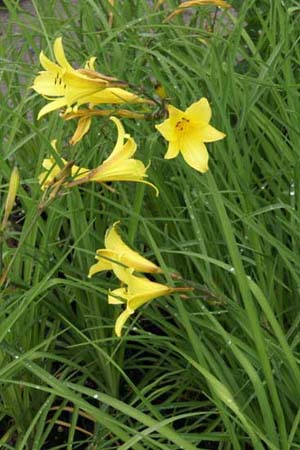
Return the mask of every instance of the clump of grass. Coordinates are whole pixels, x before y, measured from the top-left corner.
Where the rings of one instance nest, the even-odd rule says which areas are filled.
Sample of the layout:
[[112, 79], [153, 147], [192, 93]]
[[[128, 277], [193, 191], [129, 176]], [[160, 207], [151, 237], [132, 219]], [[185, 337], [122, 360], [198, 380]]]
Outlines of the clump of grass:
[[[212, 8], [199, 8], [190, 15], [162, 22], [177, 2], [167, 2], [156, 11], [149, 2], [116, 2], [115, 8], [90, 0], [86, 2], [31, 2], [30, 11], [17, 2], [5, 1], [8, 17], [0, 45], [1, 69], [1, 217], [13, 166], [18, 164], [21, 182], [9, 225], [1, 236], [1, 273], [10, 268], [1, 293], [0, 351], [1, 447], [11, 449], [101, 448], [106, 449], [224, 449], [300, 449], [299, 414], [299, 231], [299, 79], [299, 13], [296, 3], [259, 1], [233, 2], [234, 9], [214, 12]], [[152, 161], [148, 176], [161, 190], [158, 200], [146, 186], [118, 184], [114, 193], [91, 184], [73, 189], [42, 209], [38, 176], [43, 158], [50, 153], [50, 140], [56, 137], [63, 146], [62, 155], [85, 166], [96, 167], [100, 153], [112, 148], [111, 129], [107, 120], [94, 121], [90, 133], [73, 149], [67, 145], [75, 127], [54, 113], [37, 122], [37, 113], [45, 101], [29, 89], [39, 68], [38, 57], [41, 48], [50, 53], [54, 38], [62, 35], [70, 60], [76, 64], [92, 55], [98, 56], [100, 71], [131, 82], [153, 95], [156, 82], [164, 86], [171, 103], [183, 109], [204, 95], [212, 104], [214, 124], [228, 135], [226, 140], [210, 145], [210, 171], [200, 176], [180, 159], [164, 161], [165, 143], [154, 130], [154, 121], [125, 121], [125, 126], [138, 142], [140, 159]], [[116, 286], [115, 279], [100, 275], [88, 281], [87, 274], [97, 248], [102, 248], [105, 229], [121, 218], [128, 242], [161, 265], [166, 277], [157, 277], [163, 282], [173, 283], [170, 273], [176, 272], [182, 283], [195, 289], [185, 300], [178, 296], [156, 300], [133, 317], [120, 341], [112, 332], [119, 308], [107, 305], [107, 290]], [[111, 26], [108, 12], [115, 12]]]

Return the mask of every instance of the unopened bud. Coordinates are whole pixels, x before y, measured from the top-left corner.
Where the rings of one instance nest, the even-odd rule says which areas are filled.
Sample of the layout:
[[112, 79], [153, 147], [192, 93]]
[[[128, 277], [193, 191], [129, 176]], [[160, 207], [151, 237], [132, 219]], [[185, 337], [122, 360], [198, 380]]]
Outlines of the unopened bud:
[[162, 99], [166, 99], [167, 97], [167, 95], [165, 87], [159, 83], [158, 82], [155, 86], [155, 91], [158, 96]]
[[5, 205], [4, 215], [1, 226], [2, 230], [6, 227], [9, 217], [13, 208], [18, 188], [19, 184], [19, 172], [17, 167], [15, 166], [12, 171], [9, 184], [9, 188], [7, 197]]

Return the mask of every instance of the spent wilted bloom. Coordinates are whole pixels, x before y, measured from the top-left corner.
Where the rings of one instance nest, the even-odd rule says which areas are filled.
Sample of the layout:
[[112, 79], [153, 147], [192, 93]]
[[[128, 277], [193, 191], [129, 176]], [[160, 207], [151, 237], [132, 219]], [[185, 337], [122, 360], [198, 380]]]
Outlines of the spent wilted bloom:
[[170, 159], [175, 158], [181, 152], [183, 157], [188, 164], [195, 169], [203, 173], [208, 170], [208, 154], [205, 143], [217, 141], [224, 138], [225, 134], [216, 129], [209, 124], [211, 117], [211, 108], [206, 98], [203, 98], [189, 106], [184, 112], [171, 105], [168, 105], [169, 118], [155, 127], [169, 143], [168, 150], [164, 157], [166, 159]]
[[151, 281], [145, 277], [136, 276], [132, 274], [132, 269], [124, 268], [117, 264], [113, 271], [116, 275], [124, 285], [124, 286], [113, 290], [109, 292], [108, 300], [109, 304], [125, 304], [126, 306], [125, 310], [120, 314], [115, 323], [115, 333], [119, 338], [121, 335], [123, 326], [129, 317], [140, 307], [146, 303], [156, 298], [174, 293], [175, 292], [182, 292], [191, 290], [191, 288], [181, 288], [171, 287], [166, 285]]
[[[153, 184], [145, 180], [147, 168], [143, 162], [132, 158], [136, 150], [136, 144], [134, 140], [130, 135], [126, 133], [120, 120], [112, 116], [111, 119], [116, 125], [118, 130], [118, 139], [112, 152], [106, 160], [102, 164], [92, 170], [72, 164], [70, 174], [74, 178], [72, 181], [63, 183], [67, 187], [71, 187], [93, 181], [100, 183], [104, 183], [112, 181], [128, 181], [145, 183], [153, 187], [158, 195], [158, 190]], [[63, 169], [55, 162], [55, 157], [45, 158], [42, 164], [47, 171], [40, 174], [39, 181], [43, 189], [53, 183]], [[67, 166], [71, 163], [61, 158], [60, 158], [63, 165]]]
[[226, 9], [231, 8], [231, 5], [227, 2], [223, 0], [188, 0], [181, 3], [165, 20], [165, 21], [170, 20], [177, 15], [182, 13], [188, 8], [199, 6], [213, 6], [222, 8]]
[[146, 102], [142, 98], [121, 88], [127, 84], [114, 78], [109, 77], [94, 70], [94, 66], [96, 58], [92, 57], [88, 60], [84, 68], [74, 69], [66, 59], [62, 43], [62, 37], [55, 39], [53, 49], [56, 63], [47, 58], [43, 52], [40, 53], [40, 62], [45, 70], [40, 72], [34, 81], [32, 88], [47, 99], [49, 103], [41, 109], [38, 115], [38, 119], [52, 111], [66, 107], [68, 111], [76, 110], [80, 105], [88, 103], [93, 105], [109, 103], [116, 104]]
[[122, 239], [118, 232], [118, 226], [119, 222], [115, 222], [106, 232], [104, 241], [105, 249], [97, 249], [96, 256], [97, 263], [90, 267], [88, 276], [90, 277], [101, 271], [114, 270], [116, 265], [121, 264], [130, 268], [136, 271], [147, 273], [158, 273], [162, 270], [156, 265], [142, 256], [137, 252], [131, 249]]

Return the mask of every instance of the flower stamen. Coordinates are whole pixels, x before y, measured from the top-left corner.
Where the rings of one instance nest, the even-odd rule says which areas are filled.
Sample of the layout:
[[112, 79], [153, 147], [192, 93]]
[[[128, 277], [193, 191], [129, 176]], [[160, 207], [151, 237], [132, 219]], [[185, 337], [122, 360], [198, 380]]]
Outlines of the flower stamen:
[[184, 118], [186, 117], [182, 117], [181, 120], [180, 120], [176, 123], [175, 128], [179, 131], [183, 131], [186, 127], [186, 126], [190, 121], [191, 120]]

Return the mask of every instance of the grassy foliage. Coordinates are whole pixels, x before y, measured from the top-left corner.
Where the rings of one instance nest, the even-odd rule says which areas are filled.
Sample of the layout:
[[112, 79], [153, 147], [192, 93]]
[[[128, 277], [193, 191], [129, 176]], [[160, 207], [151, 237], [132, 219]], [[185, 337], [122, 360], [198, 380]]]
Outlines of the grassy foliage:
[[[299, 365], [300, 281], [300, 236], [299, 231], [300, 187], [299, 118], [300, 11], [296, 1], [233, 1], [234, 10], [214, 12], [213, 8], [199, 8], [190, 15], [162, 22], [177, 2], [165, 2], [167, 9], [155, 9], [147, 0], [116, 1], [112, 28], [108, 21], [109, 3], [92, 0], [33, 2], [28, 12], [19, 1], [5, 0], [9, 14], [1, 40], [1, 134], [0, 175], [2, 215], [12, 167], [18, 164], [22, 182], [8, 228], [1, 237], [1, 271], [9, 270], [7, 281], [2, 286], [0, 309], [0, 406], [1, 448], [22, 450], [57, 449], [161, 449], [294, 450], [300, 447], [300, 369]], [[90, 133], [76, 147], [67, 146], [75, 123], [62, 121], [56, 112], [38, 121], [35, 117], [46, 101], [29, 89], [39, 68], [38, 56], [41, 49], [51, 56], [53, 40], [62, 35], [68, 57], [76, 66], [92, 55], [97, 56], [99, 71], [129, 81], [153, 96], [155, 82], [163, 84], [172, 104], [183, 109], [204, 95], [212, 104], [214, 125], [227, 134], [226, 140], [209, 145], [210, 171], [202, 175], [187, 166], [181, 157], [171, 161], [162, 159], [167, 145], [154, 129], [154, 122], [124, 119], [125, 127], [138, 141], [138, 156], [146, 163], [151, 159], [149, 178], [161, 190], [158, 200], [148, 186], [126, 183], [115, 184], [115, 193], [92, 184], [72, 189], [41, 212], [41, 192], [38, 182], [42, 159], [51, 153], [50, 140], [57, 138], [64, 157], [83, 166], [95, 167], [116, 141], [114, 126], [106, 119], [94, 120]], [[163, 268], [165, 274], [156, 278], [164, 283], [174, 283], [170, 273], [177, 272], [182, 278], [175, 284], [195, 287], [186, 300], [177, 295], [153, 301], [131, 319], [121, 340], [115, 337], [113, 329], [119, 308], [106, 305], [107, 289], [118, 286], [115, 279], [101, 274], [88, 281], [87, 274], [97, 248], [102, 248], [105, 230], [116, 220], [121, 220], [124, 239]]]

